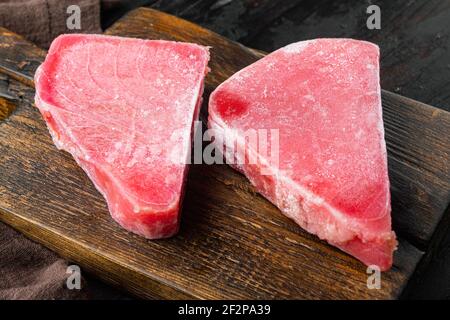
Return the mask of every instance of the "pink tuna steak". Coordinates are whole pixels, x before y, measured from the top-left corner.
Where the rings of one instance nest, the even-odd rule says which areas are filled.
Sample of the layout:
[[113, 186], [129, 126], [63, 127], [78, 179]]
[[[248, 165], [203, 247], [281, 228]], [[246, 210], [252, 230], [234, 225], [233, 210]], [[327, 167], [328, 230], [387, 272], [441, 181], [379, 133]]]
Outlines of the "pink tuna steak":
[[[214, 129], [215, 143], [223, 145], [226, 160], [245, 175], [260, 192], [303, 228], [356, 257], [368, 265], [377, 265], [382, 270], [388, 270], [392, 264], [392, 256], [396, 245], [395, 234], [391, 231], [390, 198], [379, 83], [379, 48], [371, 43], [349, 39], [318, 39], [291, 44], [269, 55], [232, 76], [212, 93], [209, 106], [209, 127]], [[278, 129], [278, 158], [268, 156], [246, 143], [246, 133], [251, 129]], [[245, 160], [235, 161], [240, 157], [235, 150], [244, 150]], [[267, 149], [274, 149], [269, 138]], [[257, 163], [247, 161], [252, 157], [258, 159]]]
[[84, 170], [107, 201], [112, 217], [126, 229], [151, 239], [173, 236], [179, 228], [179, 215], [187, 169], [186, 163], [190, 151], [193, 121], [197, 119], [209, 55], [207, 48], [193, 44], [162, 41], [154, 41], [95, 35], [62, 35], [53, 42], [45, 61], [39, 68], [35, 76], [36, 92], [36, 104], [44, 118], [57, 147], [71, 153], [77, 162]]

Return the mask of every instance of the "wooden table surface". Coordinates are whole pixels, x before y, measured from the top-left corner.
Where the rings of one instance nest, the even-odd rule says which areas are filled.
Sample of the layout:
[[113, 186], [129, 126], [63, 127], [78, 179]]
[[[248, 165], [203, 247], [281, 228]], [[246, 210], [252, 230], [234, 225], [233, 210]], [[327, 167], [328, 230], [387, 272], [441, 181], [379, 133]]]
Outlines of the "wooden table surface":
[[[449, 2], [432, 0], [406, 1], [376, 1], [382, 7], [382, 30], [369, 31], [365, 27], [367, 1], [362, 1], [356, 6], [354, 1], [343, 1], [337, 2], [325, 0], [321, 1], [303, 0], [282, 1], [276, 0], [234, 0], [228, 1], [206, 0], [189, 1], [181, 0], [163, 1], [133, 1], [140, 4], [147, 4], [164, 11], [170, 12], [200, 24], [228, 37], [258, 49], [270, 51], [290, 42], [317, 37], [352, 37], [370, 40], [379, 44], [382, 50], [382, 84], [384, 88], [448, 110], [450, 103], [450, 35], [450, 13]], [[433, 250], [435, 254], [426, 258], [432, 261], [430, 266], [414, 277], [415, 281], [408, 286], [408, 297], [423, 297], [450, 298], [450, 233], [441, 243], [438, 247]], [[6, 105], [13, 97], [0, 98], [0, 118], [6, 116], [2, 111], [12, 109]], [[423, 237], [415, 243], [420, 247], [425, 247], [429, 239]], [[132, 7], [132, 1], [127, 1], [126, 8]], [[448, 202], [438, 206], [447, 206], [448, 217]], [[443, 229], [441, 233], [445, 238], [446, 233]]]
[[[450, 111], [450, 0], [377, 0], [370, 3], [380, 5], [382, 16], [381, 30], [368, 30], [365, 26], [367, 16], [365, 12], [369, 1], [359, 0], [344, 0], [340, 1], [326, 0], [232, 0], [228, 1], [206, 0], [158, 0], [144, 1], [135, 1], [140, 4], [145, 3], [154, 8], [177, 15], [206, 27], [231, 39], [260, 50], [272, 51], [291, 42], [319, 37], [353, 37], [372, 41], [380, 45], [382, 56], [381, 67], [382, 87], [386, 89], [445, 110]], [[410, 298], [427, 298], [450, 299], [450, 233], [449, 231], [434, 253], [427, 269], [416, 275], [408, 290]], [[128, 1], [126, 6], [131, 7], [133, 1]], [[447, 217], [450, 212], [447, 204]]]
[[[370, 1], [360, 0], [356, 1], [350, 0], [335, 1], [331, 0], [151, 0], [117, 0], [103, 7], [103, 25], [108, 26], [117, 18], [136, 6], [145, 5], [182, 17], [206, 27], [220, 34], [254, 48], [271, 51], [290, 42], [319, 37], [353, 37], [370, 40], [379, 44], [382, 50], [382, 82], [383, 88], [417, 100], [450, 111], [450, 1], [442, 0], [379, 0], [370, 2], [379, 5], [382, 11], [382, 30], [366, 30], [365, 25], [365, 11]], [[411, 297], [420, 298], [450, 298], [450, 232], [435, 250], [436, 254], [430, 258], [431, 262], [427, 270], [415, 276], [415, 284], [411, 284]]]
[[[185, 222], [186, 228], [172, 241], [149, 243], [138, 237], [131, 236], [110, 222], [102, 200], [71, 158], [57, 151], [51, 143], [36, 110], [29, 105], [33, 94], [31, 76], [45, 53], [6, 31], [2, 31], [1, 67], [3, 73], [11, 77], [9, 92], [16, 93], [19, 101], [17, 109], [2, 126], [3, 167], [9, 172], [1, 179], [4, 197], [1, 202], [3, 210], [2, 219], [53, 249], [89, 268], [107, 280], [121, 283], [130, 290], [144, 296], [175, 297], [264, 297], [272, 297], [397, 298], [420, 258], [436, 240], [433, 235], [439, 227], [443, 211], [448, 203], [448, 172], [444, 171], [446, 155], [442, 147], [448, 144], [448, 139], [439, 135], [440, 130], [448, 130], [450, 119], [448, 113], [388, 92], [382, 92], [389, 154], [394, 210], [394, 226], [400, 237], [400, 248], [396, 255], [395, 267], [384, 275], [386, 288], [379, 292], [363, 290], [365, 273], [353, 259], [322, 243], [302, 231], [254, 192], [245, 179], [227, 167], [192, 167], [186, 199]], [[118, 35], [193, 41], [213, 46], [212, 72], [205, 81], [207, 94], [220, 82], [235, 71], [258, 58], [252, 51], [185, 22], [150, 11], [140, 10], [128, 15], [107, 32]], [[179, 258], [189, 256], [191, 251], [194, 260], [170, 263], [174, 254]], [[267, 277], [267, 271], [271, 274], [272, 286], [260, 287]], [[244, 274], [250, 275], [249, 282], [239, 278]], [[43, 164], [41, 156], [44, 150], [48, 160]], [[240, 229], [226, 228], [236, 223], [240, 224]], [[277, 251], [283, 258], [283, 265], [277, 258]], [[217, 280], [213, 283], [205, 280], [212, 276]], [[26, 86], [15, 84], [14, 79], [19, 80]], [[273, 232], [279, 236], [273, 238], [267, 235]], [[310, 273], [308, 266], [316, 266]], [[189, 232], [195, 227], [197, 233]]]

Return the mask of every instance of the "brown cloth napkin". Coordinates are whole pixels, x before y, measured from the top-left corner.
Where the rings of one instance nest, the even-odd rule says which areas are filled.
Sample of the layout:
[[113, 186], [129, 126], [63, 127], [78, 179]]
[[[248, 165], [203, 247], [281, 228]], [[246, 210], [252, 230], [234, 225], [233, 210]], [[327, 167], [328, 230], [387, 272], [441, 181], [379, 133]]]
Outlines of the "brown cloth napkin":
[[83, 290], [84, 283], [82, 282], [81, 290], [70, 290], [65, 286], [66, 281], [70, 274], [66, 272], [68, 267], [68, 263], [49, 250], [27, 239], [16, 231], [1, 223], [0, 226], [0, 299], [52, 299], [56, 298], [61, 299], [83, 299], [87, 298], [86, 290]]
[[[14, 32], [22, 35], [39, 46], [44, 48], [48, 48], [52, 40], [61, 33], [97, 33], [101, 32], [100, 21], [100, 0], [80, 0], [76, 1], [72, 0], [0, 0], [0, 26], [4, 27]], [[67, 13], [67, 8], [73, 4], [78, 5], [81, 13], [81, 30], [71, 30], [67, 28], [66, 22], [70, 14]]]
[[25, 300], [26, 299], [43, 299], [47, 300], [54, 299], [75, 299], [79, 300], [92, 299], [130, 299], [127, 295], [118, 290], [114, 289], [84, 273], [82, 268], [80, 268], [81, 278], [81, 284], [80, 289], [75, 288], [69, 289], [66, 284], [68, 279], [72, 273], [68, 272], [68, 268], [71, 264], [67, 261], [43, 246], [28, 239], [17, 231], [0, 222], [0, 300], [15, 299]]

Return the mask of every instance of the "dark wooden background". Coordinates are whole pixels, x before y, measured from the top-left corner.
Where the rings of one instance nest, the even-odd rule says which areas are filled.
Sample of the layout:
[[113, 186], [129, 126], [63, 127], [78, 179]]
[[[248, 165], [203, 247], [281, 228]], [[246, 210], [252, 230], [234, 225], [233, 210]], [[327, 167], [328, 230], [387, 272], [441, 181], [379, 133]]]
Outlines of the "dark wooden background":
[[[250, 47], [266, 51], [272, 51], [291, 42], [320, 37], [350, 37], [369, 40], [380, 45], [382, 53], [382, 88], [446, 110], [450, 111], [450, 0], [345, 0], [341, 1], [321, 0], [155, 0], [102, 0], [102, 24], [105, 29], [128, 11], [136, 7], [144, 5], [182, 17]], [[408, 287], [406, 298], [431, 298], [450, 299], [450, 231], [440, 233], [446, 235], [439, 248], [435, 248], [428, 268], [415, 275], [414, 280]], [[381, 6], [382, 22], [382, 30], [367, 30], [366, 25], [366, 9], [371, 3]], [[88, 279], [88, 284], [98, 292], [95, 296], [102, 297], [122, 297], [121, 293], [100, 284], [93, 279]], [[447, 208], [447, 221], [450, 221], [449, 205], [444, 203]], [[0, 77], [0, 88], [4, 82]], [[408, 199], [403, 199], [403, 203], [408, 203]], [[450, 133], [442, 132], [445, 136]]]
[[[231, 39], [260, 50], [272, 51], [291, 42], [320, 37], [350, 37], [372, 41], [379, 45], [382, 53], [381, 70], [382, 84], [383, 88], [434, 106], [450, 111], [450, 1], [446, 0], [352, 0], [218, 0], [167, 0], [147, 1], [143, 0], [123, 1], [118, 0], [103, 4], [102, 27], [108, 27], [119, 17], [132, 8], [144, 5], [176, 15], [199, 24]], [[409, 289], [408, 298], [427, 298], [450, 299], [450, 232], [437, 250], [428, 269], [416, 277]], [[371, 4], [378, 4], [381, 9], [381, 30], [367, 30], [366, 25], [366, 7]]]
[[[384, 274], [383, 291], [358, 290], [358, 285], [365, 287], [365, 272], [348, 262], [345, 269], [336, 266], [343, 259], [351, 258], [320, 244], [294, 246], [311, 242], [311, 236], [297, 228], [292, 229], [275, 208], [254, 194], [247, 181], [227, 166], [192, 168], [184, 214], [188, 228], [163, 245], [130, 235], [111, 222], [103, 200], [71, 157], [56, 150], [47, 134], [36, 140], [36, 132], [48, 132], [37, 110], [30, 104], [34, 93], [31, 82], [34, 70], [45, 56], [45, 51], [0, 28], [0, 71], [13, 78], [6, 82], [8, 96], [16, 97], [17, 108], [2, 125], [0, 144], [0, 156], [4, 174], [0, 176], [0, 218], [32, 238], [37, 240], [101, 278], [115, 284], [119, 283], [132, 292], [149, 297], [180, 297], [180, 293], [206, 298], [223, 296], [248, 297], [331, 297], [349, 298], [398, 297], [399, 289], [403, 288], [422, 252], [428, 252], [422, 260], [429, 261], [430, 246], [435, 249], [450, 221], [441, 220], [450, 199], [450, 169], [447, 164], [450, 136], [442, 136], [450, 123], [450, 113], [387, 91], [382, 91], [393, 203], [393, 224], [401, 244], [391, 271]], [[205, 97], [220, 83], [235, 72], [259, 57], [253, 51], [195, 24], [157, 10], [141, 8], [127, 14], [107, 30], [108, 34], [155, 39], [166, 39], [194, 42], [211, 46], [211, 73], [206, 77]], [[260, 227], [247, 223], [236, 229], [234, 221], [247, 221], [251, 216], [266, 222]], [[169, 290], [155, 290], [155, 282], [159, 284], [170, 283]], [[341, 270], [332, 282], [328, 270]], [[179, 256], [194, 257], [188, 260], [170, 261]], [[277, 226], [277, 237], [271, 237], [272, 227]], [[310, 261], [314, 261], [315, 269], [312, 273], [304, 273], [312, 267]], [[86, 191], [97, 201], [86, 200]], [[195, 260], [206, 262], [205, 269], [201, 263], [191, 264]], [[267, 285], [268, 276], [271, 283], [279, 283], [275, 287]], [[228, 246], [240, 238], [239, 246]], [[84, 214], [73, 216], [74, 210]], [[180, 288], [177, 296], [172, 288]], [[61, 188], [61, 181], [70, 181]], [[422, 270], [429, 264], [421, 262]]]

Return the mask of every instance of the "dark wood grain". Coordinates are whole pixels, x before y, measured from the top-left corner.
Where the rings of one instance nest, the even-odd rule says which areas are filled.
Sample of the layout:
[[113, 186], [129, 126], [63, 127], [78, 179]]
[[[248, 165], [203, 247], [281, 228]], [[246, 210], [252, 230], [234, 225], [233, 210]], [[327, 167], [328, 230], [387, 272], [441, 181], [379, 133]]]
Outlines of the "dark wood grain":
[[33, 86], [33, 78], [36, 68], [38, 67], [45, 57], [46, 53], [45, 51], [30, 43], [20, 36], [5, 29], [0, 27], [0, 72], [27, 85]]
[[12, 112], [15, 108], [15, 103], [16, 98], [9, 94], [9, 81], [7, 76], [2, 74], [0, 74], [0, 121], [1, 121], [7, 118]]
[[5, 98], [0, 96], [0, 121], [6, 119], [11, 113], [14, 110], [15, 106], [15, 105]]
[[[189, 176], [180, 233], [170, 240], [149, 241], [127, 232], [116, 225], [109, 216], [104, 200], [69, 154], [56, 150], [37, 109], [32, 106], [33, 88], [10, 78], [8, 91], [11, 96], [21, 96], [13, 113], [0, 125], [0, 219], [6, 222], [109, 282], [125, 288], [143, 297], [170, 298], [394, 298], [399, 296], [424, 253], [402, 237], [392, 270], [382, 274], [382, 290], [368, 290], [366, 284], [366, 269], [361, 263], [303, 231], [256, 192], [244, 177], [225, 165], [192, 165]], [[251, 50], [177, 18], [149, 10], [140, 9], [129, 14], [107, 32], [116, 35], [189, 41], [212, 46], [211, 72], [206, 81], [207, 92], [239, 69], [261, 57]], [[440, 128], [426, 118], [421, 123], [419, 113], [431, 116], [437, 109], [384, 93], [384, 108], [391, 108], [392, 121], [386, 120], [388, 142], [400, 148], [404, 140], [400, 139], [389, 141], [389, 131], [400, 136], [419, 128], [405, 129], [404, 123], [415, 117], [427, 134], [434, 135], [437, 130], [448, 130], [448, 113], [434, 114], [434, 118], [445, 118]], [[423, 156], [424, 164], [413, 167], [417, 172], [411, 174], [411, 164], [400, 155], [397, 164], [390, 171], [394, 191], [396, 186], [400, 198], [406, 182], [397, 176], [415, 175], [426, 192], [442, 192], [443, 183], [421, 177], [420, 172], [439, 167], [432, 158]], [[409, 219], [413, 213], [418, 217], [416, 223], [426, 225], [423, 219], [439, 220], [433, 210], [424, 211], [428, 198], [415, 199], [408, 203]], [[422, 143], [429, 143], [427, 139], [417, 140], [411, 139], [406, 141], [419, 151]], [[401, 225], [400, 232], [418, 239], [407, 225]], [[21, 71], [11, 67], [7, 73], [17, 78]], [[405, 110], [400, 121], [394, 116], [397, 109]], [[400, 206], [392, 212], [395, 219], [404, 208]], [[431, 174], [445, 180], [445, 173]], [[5, 51], [18, 49], [0, 46]]]
[[431, 239], [450, 202], [450, 113], [398, 95], [383, 90], [383, 114], [388, 152], [389, 172], [391, 187], [393, 216], [393, 223], [395, 230], [420, 248], [425, 250], [430, 244]]
[[199, 24], [206, 28], [214, 31], [228, 38], [242, 42], [246, 42], [253, 38], [272, 22], [282, 15], [303, 2], [304, 0], [231, 0], [226, 1], [210, 0], [159, 0], [155, 1], [149, 1], [148, 6], [177, 16]]

